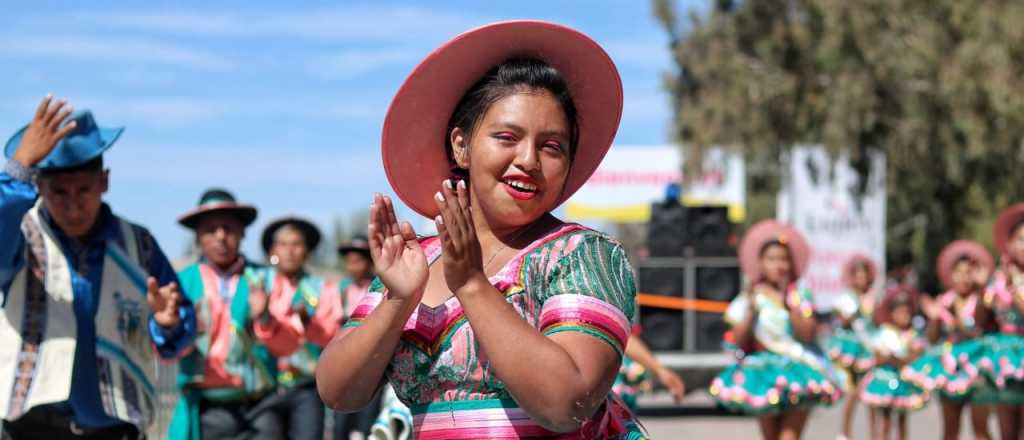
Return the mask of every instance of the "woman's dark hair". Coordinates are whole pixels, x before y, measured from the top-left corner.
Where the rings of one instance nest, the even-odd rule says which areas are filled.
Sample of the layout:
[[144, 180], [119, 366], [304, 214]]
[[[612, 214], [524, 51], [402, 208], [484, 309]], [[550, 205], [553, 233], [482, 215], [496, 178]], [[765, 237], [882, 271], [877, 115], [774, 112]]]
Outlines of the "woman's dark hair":
[[978, 263], [975, 258], [968, 254], [965, 254], [958, 256], [951, 266], [951, 268], [954, 268], [962, 263], [966, 263], [970, 265], [974, 265]]
[[851, 266], [851, 273], [855, 273], [859, 270], [862, 270], [866, 272], [870, 275], [872, 270], [870, 264], [866, 260], [862, 259], [857, 259]]
[[758, 254], [758, 258], [763, 258], [768, 249], [774, 246], [777, 246], [785, 249], [788, 253], [790, 252], [789, 248], [787, 244], [777, 239], [773, 239], [764, 243], [759, 250]]
[[570, 134], [569, 157], [571, 163], [575, 155], [579, 137], [579, 128], [577, 111], [567, 83], [558, 70], [541, 60], [533, 58], [512, 58], [497, 65], [490, 70], [465, 93], [458, 103], [449, 121], [445, 135], [445, 147], [453, 175], [463, 178], [468, 178], [468, 170], [460, 169], [455, 161], [451, 137], [451, 133], [454, 128], [460, 128], [468, 139], [487, 110], [497, 101], [522, 91], [541, 90], [549, 92], [559, 103], [568, 121]]
[[919, 313], [920, 307], [919, 298], [920, 294], [914, 289], [907, 287], [896, 287], [888, 289], [880, 305], [876, 309], [875, 313], [876, 317], [876, 324], [891, 322], [892, 316], [892, 312], [896, 307], [905, 305], [909, 307], [911, 315], [915, 315]]

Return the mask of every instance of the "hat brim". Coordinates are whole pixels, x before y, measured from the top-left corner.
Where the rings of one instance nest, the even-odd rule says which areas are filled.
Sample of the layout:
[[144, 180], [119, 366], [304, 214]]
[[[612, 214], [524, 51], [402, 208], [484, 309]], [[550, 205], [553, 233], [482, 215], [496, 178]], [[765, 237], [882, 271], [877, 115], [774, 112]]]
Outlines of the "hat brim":
[[740, 245], [739, 254], [741, 268], [746, 276], [753, 282], [761, 280], [760, 256], [761, 248], [766, 244], [772, 241], [784, 240], [794, 264], [794, 275], [796, 279], [802, 277], [806, 270], [809, 262], [810, 249], [803, 235], [790, 225], [774, 220], [764, 220], [752, 226], [745, 235]]
[[291, 225], [299, 229], [303, 235], [308, 251], [314, 251], [320, 243], [322, 235], [318, 228], [310, 221], [298, 217], [290, 216], [277, 219], [268, 224], [264, 229], [261, 238], [261, 242], [264, 252], [268, 255], [273, 244], [273, 236], [280, 228], [287, 225]]
[[368, 241], [364, 240], [360, 240], [358, 241], [352, 241], [344, 243], [338, 246], [338, 254], [343, 255], [348, 253], [355, 252], [370, 255], [370, 250]]
[[851, 287], [853, 283], [853, 274], [855, 267], [863, 263], [867, 268], [870, 280], [873, 282], [877, 279], [878, 271], [878, 267], [874, 260], [866, 255], [862, 254], [855, 254], [847, 260], [842, 269], [841, 279], [844, 286]]
[[203, 205], [179, 217], [178, 221], [181, 225], [194, 230], [202, 219], [207, 216], [214, 213], [223, 213], [228, 214], [237, 218], [247, 227], [253, 223], [257, 216], [257, 210], [254, 206], [239, 204], [231, 202]]
[[444, 145], [448, 122], [458, 102], [469, 88], [493, 67], [513, 57], [534, 57], [545, 61], [559, 71], [567, 82], [578, 112], [579, 144], [559, 204], [565, 201], [581, 187], [596, 169], [612, 144], [620, 122], [623, 103], [622, 85], [617, 69], [609, 56], [596, 42], [576, 30], [550, 22], [522, 20], [493, 23], [460, 34], [429, 54], [409, 75], [390, 104], [383, 126], [382, 141], [382, 157], [386, 175], [394, 191], [405, 204], [422, 215], [432, 219], [439, 212], [433, 198], [444, 179], [452, 176]]
[[[53, 152], [35, 165], [35, 168], [41, 170], [57, 170], [76, 167], [99, 157], [106, 151], [112, 147], [124, 131], [124, 127], [110, 128], [96, 127], [102, 143], [99, 147], [88, 152], [88, 154], [76, 157], [60, 158], [67, 163], [55, 164], [56, 159], [53, 155]], [[4, 148], [4, 155], [8, 160], [14, 156], [28, 126], [29, 125], [25, 125], [9, 138]]]
[[952, 271], [954, 266], [961, 258], [966, 257], [977, 263], [989, 273], [995, 268], [995, 260], [985, 247], [979, 243], [969, 240], [958, 240], [946, 245], [940, 253], [936, 263], [936, 274], [943, 286], [947, 289], [952, 288]]
[[998, 217], [993, 226], [993, 241], [998, 252], [1004, 255], [1007, 251], [1007, 247], [1013, 228], [1024, 221], [1024, 203], [1016, 203], [1005, 209]]

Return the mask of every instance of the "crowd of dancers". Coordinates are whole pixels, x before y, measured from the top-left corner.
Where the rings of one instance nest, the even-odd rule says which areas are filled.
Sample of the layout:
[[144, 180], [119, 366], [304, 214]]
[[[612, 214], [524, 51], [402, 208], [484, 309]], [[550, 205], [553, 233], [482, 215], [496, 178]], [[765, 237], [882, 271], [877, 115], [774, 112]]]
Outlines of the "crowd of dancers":
[[[434, 221], [438, 234], [425, 238], [397, 218], [391, 198], [373, 195], [367, 234], [339, 247], [348, 276], [339, 279], [312, 274], [305, 263], [323, 239], [315, 224], [296, 216], [273, 220], [259, 235], [266, 262], [249, 259], [238, 250], [258, 212], [225, 189], [210, 189], [177, 222], [194, 233], [200, 259], [176, 272], [149, 231], [118, 216], [102, 199], [111, 184], [102, 158], [124, 130], [100, 127], [91, 113], [46, 96], [29, 123], [8, 140], [0, 183], [0, 334], [0, 407], [4, 438], [133, 439], [150, 435], [175, 439], [322, 439], [327, 406], [338, 411], [339, 439], [356, 430], [389, 438], [646, 438], [635, 414], [636, 395], [650, 375], [682, 399], [684, 382], [655, 358], [638, 337], [634, 275], [623, 246], [605, 234], [557, 219], [550, 213], [585, 183], [611, 146], [622, 113], [622, 86], [614, 63], [597, 43], [575, 30], [549, 22], [523, 20], [490, 24], [465, 32], [435, 50], [415, 68], [394, 97], [384, 122], [381, 159], [392, 189], [412, 210]], [[811, 256], [808, 245], [796, 229], [774, 220], [757, 223], [745, 235], [738, 254], [749, 285], [724, 312], [732, 328], [725, 342], [737, 361], [714, 380], [709, 391], [724, 407], [756, 416], [765, 439], [799, 439], [812, 408], [849, 398], [840, 437], [851, 437], [850, 420], [858, 400], [871, 407], [871, 436], [906, 435], [906, 414], [938, 396], [949, 439], [958, 436], [960, 412], [969, 405], [976, 438], [988, 438], [987, 418], [994, 407], [1003, 440], [1020, 440], [1024, 409], [1024, 205], [1014, 205], [994, 226], [1000, 265], [977, 243], [955, 242], [939, 257], [938, 272], [948, 291], [932, 300], [902, 285], [877, 291], [877, 265], [865, 257], [852, 258], [844, 274], [851, 291], [838, 302], [836, 332], [820, 345], [814, 295], [799, 282]], [[158, 362], [178, 364], [178, 394], [172, 422], [165, 433], [148, 431], [159, 408], [170, 403], [155, 388]], [[914, 326], [922, 314], [928, 325]]]
[[870, 439], [908, 438], [907, 413], [923, 408], [931, 399], [938, 399], [945, 439], [959, 439], [962, 412], [967, 406], [974, 439], [990, 439], [989, 417], [996, 415], [1000, 439], [1016, 440], [1024, 438], [1024, 272], [1024, 203], [1006, 208], [993, 226], [993, 241], [1000, 256], [998, 265], [985, 247], [975, 241], [957, 240], [946, 246], [937, 259], [936, 272], [945, 291], [932, 298], [903, 283], [884, 284], [879, 278], [877, 263], [862, 255], [853, 256], [843, 268], [843, 280], [848, 289], [836, 302], [834, 332], [823, 340], [816, 332], [810, 292], [801, 287], [800, 278], [808, 264], [808, 245], [796, 229], [771, 220], [753, 226], [741, 242], [740, 261], [750, 286], [731, 303], [725, 316], [732, 328], [727, 335], [727, 345], [736, 355], [737, 363], [721, 373], [712, 383], [710, 391], [723, 406], [757, 417], [765, 439], [799, 439], [812, 407], [836, 403], [845, 395], [846, 401], [838, 439], [853, 439], [852, 421], [859, 402], [868, 405]]

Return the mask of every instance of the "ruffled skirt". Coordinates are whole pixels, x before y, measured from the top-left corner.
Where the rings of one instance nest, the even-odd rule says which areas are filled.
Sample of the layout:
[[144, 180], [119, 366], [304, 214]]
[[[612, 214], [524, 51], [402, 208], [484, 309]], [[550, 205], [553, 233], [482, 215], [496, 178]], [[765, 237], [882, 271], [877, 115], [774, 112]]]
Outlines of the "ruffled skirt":
[[898, 368], [890, 365], [881, 365], [869, 371], [861, 382], [860, 399], [868, 405], [876, 408], [889, 409], [900, 411], [911, 411], [920, 409], [926, 404], [930, 396], [928, 391], [918, 386], [912, 381], [903, 379]]
[[919, 387], [931, 393], [937, 393], [942, 399], [962, 401], [983, 404], [994, 403], [998, 401], [995, 386], [988, 380], [979, 374], [977, 368], [964, 368], [953, 354], [955, 345], [950, 343], [945, 343], [935, 346], [926, 351], [921, 357], [909, 365], [905, 366], [901, 372], [901, 377], [912, 382]]
[[987, 384], [993, 387], [995, 395], [988, 399], [992, 403], [1019, 405], [1024, 404], [1024, 336], [998, 333], [993, 333], [957, 344], [952, 347], [948, 356], [952, 358], [945, 363], [955, 362], [957, 366], [971, 381], [973, 385]]
[[875, 365], [875, 359], [873, 353], [865, 345], [853, 330], [845, 329], [838, 329], [833, 336], [829, 338], [825, 345], [826, 352], [833, 361], [839, 366], [856, 375], [864, 374]]
[[712, 396], [724, 407], [731, 410], [753, 415], [785, 412], [790, 409], [819, 405], [830, 405], [841, 399], [844, 386], [841, 379], [824, 373], [807, 364], [770, 351], [760, 351], [745, 356], [735, 364], [727, 368], [713, 380], [710, 389]]

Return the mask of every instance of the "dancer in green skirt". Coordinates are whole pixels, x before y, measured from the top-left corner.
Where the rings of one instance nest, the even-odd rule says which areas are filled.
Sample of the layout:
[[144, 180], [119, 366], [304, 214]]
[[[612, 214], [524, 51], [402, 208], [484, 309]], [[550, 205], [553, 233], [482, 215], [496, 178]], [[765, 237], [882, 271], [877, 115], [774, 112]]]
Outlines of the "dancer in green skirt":
[[922, 335], [912, 327], [912, 319], [918, 309], [917, 294], [908, 288], [899, 287], [890, 289], [876, 312], [876, 321], [880, 324], [870, 344], [876, 355], [876, 366], [870, 370], [861, 382], [860, 396], [863, 401], [878, 412], [880, 426], [872, 426], [872, 439], [889, 439], [893, 429], [893, 415], [897, 415], [896, 428], [899, 440], [907, 440], [906, 415], [908, 411], [918, 410], [924, 406], [929, 397], [928, 392], [908, 380], [903, 379], [900, 374], [901, 368], [913, 361], [924, 351], [926, 344]]
[[757, 416], [764, 439], [799, 439], [813, 406], [833, 403], [841, 398], [846, 380], [844, 374], [833, 368], [830, 361], [816, 344], [816, 326], [811, 292], [797, 286], [797, 280], [807, 267], [809, 248], [803, 237], [790, 226], [770, 219], [754, 225], [745, 236], [740, 249], [740, 263], [751, 285], [728, 306], [725, 317], [732, 327], [728, 341], [736, 347], [737, 362], [723, 371], [713, 380], [710, 391], [720, 404], [729, 409]]
[[976, 242], [965, 240], [958, 240], [946, 246], [938, 257], [936, 271], [939, 279], [947, 291], [933, 300], [922, 299], [922, 309], [929, 319], [926, 334], [932, 347], [916, 361], [903, 369], [902, 376], [930, 392], [938, 392], [943, 420], [943, 439], [954, 440], [959, 438], [961, 415], [965, 406], [970, 404], [970, 419], [975, 438], [985, 440], [991, 438], [988, 431], [989, 404], [994, 396], [994, 388], [984, 379], [971, 374], [974, 369], [962, 368], [952, 354], [954, 346], [977, 338], [983, 334], [974, 317], [977, 304], [981, 299], [987, 281], [994, 268], [993, 258], [983, 246]]
[[[837, 440], [847, 440], [852, 438], [852, 423], [859, 398], [856, 386], [864, 374], [874, 366], [874, 356], [867, 343], [875, 328], [872, 318], [877, 298], [873, 288], [877, 273], [877, 266], [869, 257], [862, 255], [853, 255], [844, 266], [842, 273], [842, 280], [847, 289], [837, 300], [834, 309], [839, 319], [838, 327], [826, 343], [826, 349], [830, 358], [847, 372], [853, 383], [843, 413], [842, 430]], [[874, 412], [869, 412], [870, 425], [875, 426]]]
[[1024, 439], [1024, 203], [1018, 203], [1005, 210], [998, 218], [993, 229], [993, 240], [1001, 255], [1001, 264], [976, 311], [976, 320], [982, 327], [993, 323], [999, 331], [990, 331], [970, 344], [957, 344], [953, 353], [957, 360], [969, 366], [978, 365], [973, 370], [993, 383], [996, 389], [997, 412], [1002, 440], [1015, 440]]

